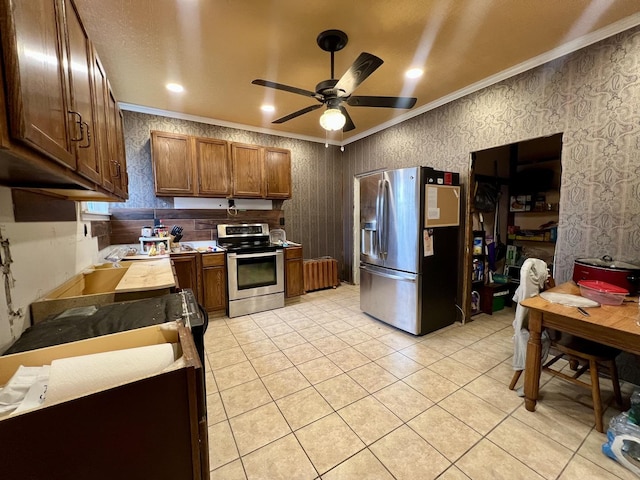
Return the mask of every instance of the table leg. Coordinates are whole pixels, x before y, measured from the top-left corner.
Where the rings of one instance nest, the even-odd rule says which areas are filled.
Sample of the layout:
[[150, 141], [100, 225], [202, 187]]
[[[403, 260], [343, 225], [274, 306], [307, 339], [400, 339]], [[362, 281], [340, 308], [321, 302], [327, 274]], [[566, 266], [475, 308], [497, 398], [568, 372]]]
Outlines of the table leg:
[[524, 387], [525, 399], [525, 406], [528, 411], [535, 411], [536, 404], [539, 390], [539, 384], [541, 369], [541, 357], [542, 347], [541, 343], [542, 323], [542, 313], [534, 310], [529, 310], [529, 338], [527, 346]]

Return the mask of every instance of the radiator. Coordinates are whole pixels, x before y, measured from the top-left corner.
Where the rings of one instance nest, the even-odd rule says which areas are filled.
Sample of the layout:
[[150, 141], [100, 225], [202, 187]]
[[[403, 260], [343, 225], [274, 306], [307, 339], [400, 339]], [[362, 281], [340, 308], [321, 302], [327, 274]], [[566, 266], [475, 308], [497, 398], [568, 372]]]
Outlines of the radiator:
[[321, 259], [304, 260], [304, 288], [305, 292], [317, 290], [330, 287], [336, 288], [339, 284], [338, 275], [338, 261], [332, 258], [319, 258]]

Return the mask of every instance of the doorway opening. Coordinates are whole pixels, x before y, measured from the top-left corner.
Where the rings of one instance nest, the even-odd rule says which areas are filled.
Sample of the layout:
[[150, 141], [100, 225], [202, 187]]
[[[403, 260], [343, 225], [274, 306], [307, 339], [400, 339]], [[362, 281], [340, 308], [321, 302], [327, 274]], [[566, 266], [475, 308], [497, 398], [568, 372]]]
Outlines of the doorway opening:
[[559, 217], [561, 174], [562, 132], [549, 136], [528, 140], [471, 153], [470, 183], [470, 202], [467, 221], [467, 234], [464, 261], [463, 298], [465, 318], [469, 319], [477, 313], [491, 313], [511, 304], [511, 299], [519, 281], [519, 267], [526, 258], [539, 258], [545, 261], [553, 272]]

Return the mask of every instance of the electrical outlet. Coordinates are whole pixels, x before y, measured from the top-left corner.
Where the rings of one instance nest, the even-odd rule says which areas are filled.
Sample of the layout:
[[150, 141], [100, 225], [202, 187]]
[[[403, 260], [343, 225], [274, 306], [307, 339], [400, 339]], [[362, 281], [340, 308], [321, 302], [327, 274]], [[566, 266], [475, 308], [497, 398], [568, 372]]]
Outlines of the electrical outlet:
[[228, 206], [230, 207], [234, 207], [235, 205], [235, 200], [233, 199], [229, 199], [228, 202]]

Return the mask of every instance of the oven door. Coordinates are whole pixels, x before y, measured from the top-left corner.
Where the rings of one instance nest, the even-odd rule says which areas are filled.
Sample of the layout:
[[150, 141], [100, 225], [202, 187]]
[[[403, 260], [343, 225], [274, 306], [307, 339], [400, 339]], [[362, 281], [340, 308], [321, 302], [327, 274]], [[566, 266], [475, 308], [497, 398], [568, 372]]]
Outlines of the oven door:
[[229, 300], [237, 300], [262, 295], [284, 292], [284, 262], [282, 249], [277, 251], [254, 253], [227, 253]]

